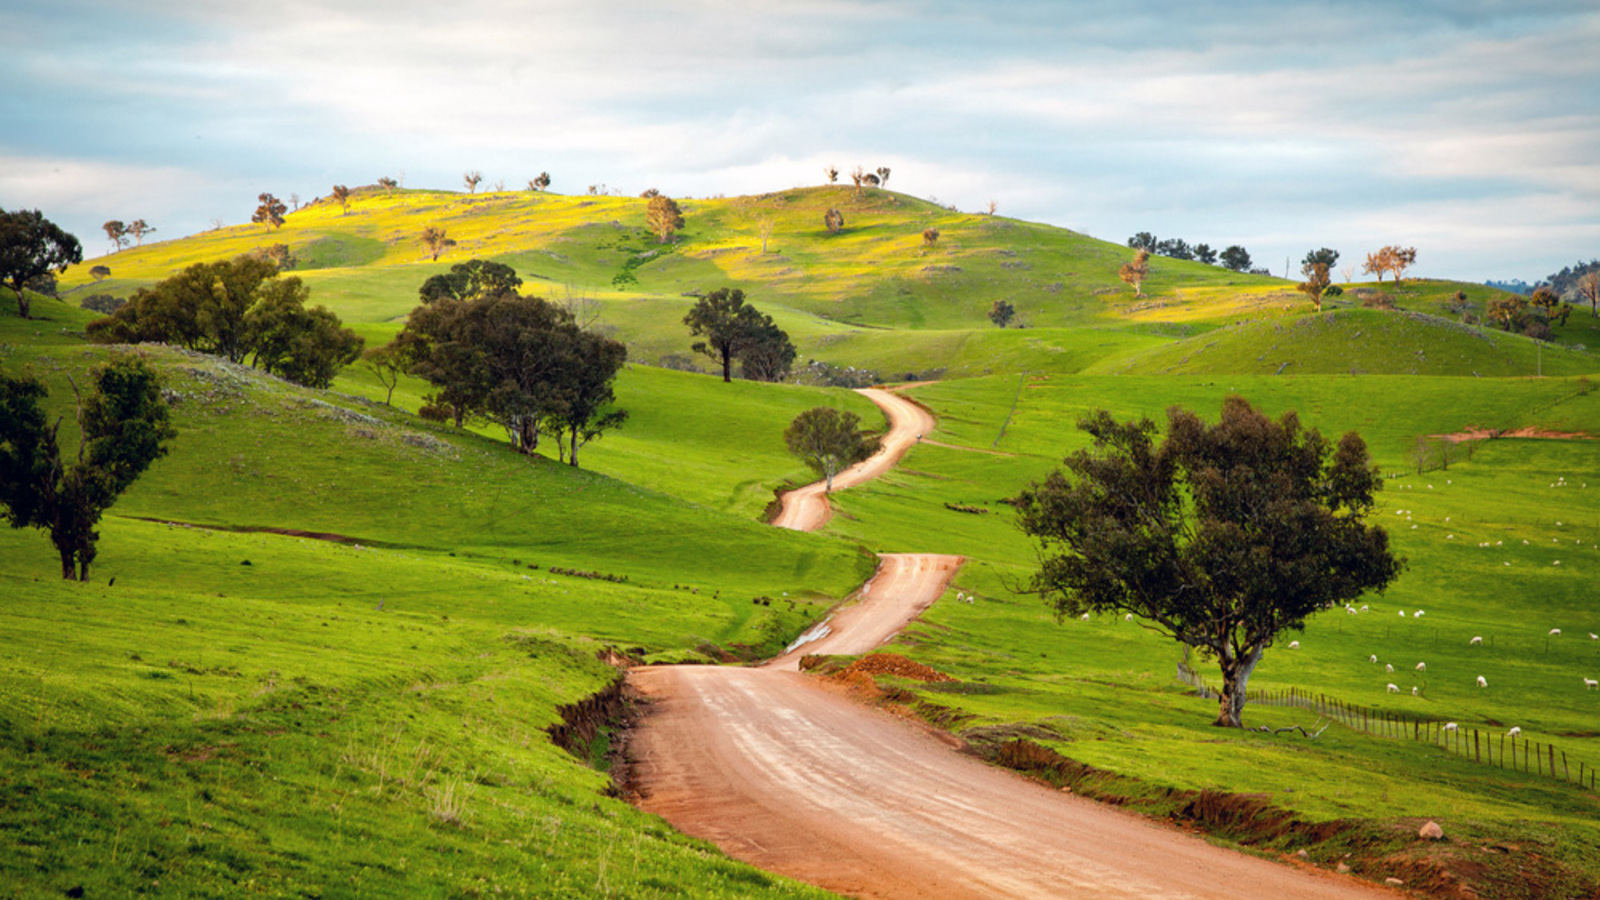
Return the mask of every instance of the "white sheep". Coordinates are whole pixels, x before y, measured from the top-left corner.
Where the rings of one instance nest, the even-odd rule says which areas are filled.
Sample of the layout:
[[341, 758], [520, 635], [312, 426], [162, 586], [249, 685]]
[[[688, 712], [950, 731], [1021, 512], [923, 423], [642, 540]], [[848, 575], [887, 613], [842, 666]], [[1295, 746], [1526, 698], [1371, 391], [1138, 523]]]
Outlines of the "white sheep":
[[1424, 610], [1418, 610], [1414, 613], [1414, 617], [1419, 618], [1424, 615]]
[[1486, 688], [1488, 685], [1487, 681], [1485, 677], [1481, 675], [1477, 677], [1477, 686], [1481, 688]]
[[1399, 693], [1400, 691], [1399, 687], [1393, 683], [1389, 683], [1386, 687], [1388, 693]]
[[1399, 611], [1398, 610], [1398, 615], [1403, 618], [1407, 615], [1406, 614], [1403, 610]]
[[1375, 655], [1370, 655], [1368, 660], [1372, 663], [1377, 663], [1378, 659]]
[[1595, 633], [1591, 632], [1588, 637], [1592, 640], [1600, 640], [1600, 636]]
[[1090, 618], [1090, 614], [1086, 612], [1080, 616], [1082, 621], [1088, 621]]
[[1418, 662], [1414, 668], [1418, 671], [1426, 671], [1426, 662]]
[[1482, 636], [1475, 636], [1469, 641], [1469, 645], [1477, 646], [1482, 644], [1483, 640]]
[[1551, 636], [1558, 636], [1562, 633], [1560, 628], [1553, 628], [1547, 633]]
[[1392, 673], [1395, 671], [1392, 664], [1386, 664], [1386, 673]]
[[1420, 692], [1418, 687], [1413, 686], [1411, 690], [1412, 696], [1415, 697], [1420, 696]]
[[1293, 641], [1288, 645], [1290, 649], [1299, 649], [1300, 645], [1299, 641]]
[[1443, 725], [1441, 731], [1454, 731], [1458, 730], [1458, 725], [1454, 722], [1450, 722]]
[[1600, 680], [1585, 678], [1583, 679], [1586, 689], [1594, 689], [1600, 686]]
[[1514, 726], [1508, 730], [1507, 735], [1509, 737], [1515, 737], [1521, 734], [1521, 728], [1518, 726]]
[[1365, 612], [1369, 611], [1369, 605], [1363, 604], [1360, 608], [1360, 612]]
[[1125, 614], [1125, 621], [1131, 622], [1133, 618], [1132, 613]]

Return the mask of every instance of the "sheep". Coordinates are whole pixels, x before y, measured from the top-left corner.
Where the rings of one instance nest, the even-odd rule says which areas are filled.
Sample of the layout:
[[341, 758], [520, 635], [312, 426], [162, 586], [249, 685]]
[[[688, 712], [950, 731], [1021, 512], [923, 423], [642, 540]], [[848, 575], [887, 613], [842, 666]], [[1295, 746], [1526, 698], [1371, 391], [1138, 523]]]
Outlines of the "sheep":
[[1090, 614], [1086, 612], [1080, 616], [1082, 621], [1088, 621], [1090, 618]]
[[1454, 731], [1458, 730], [1458, 724], [1454, 722], [1447, 722], [1441, 729], [1441, 731]]
[[1375, 654], [1369, 656], [1369, 661], [1372, 663], [1377, 663], [1378, 659]]
[[1125, 614], [1125, 621], [1131, 622], [1134, 616], [1130, 613], [1127, 614]]
[[1417, 610], [1414, 614], [1414, 618], [1420, 618], [1425, 614], [1423, 610]]
[[1600, 680], [1585, 678], [1583, 679], [1586, 690], [1600, 688]]
[[1416, 697], [1420, 696], [1420, 692], [1418, 687], [1413, 686], [1411, 690], [1412, 696]]
[[1392, 664], [1386, 664], [1386, 673], [1392, 673], [1395, 671]]
[[1365, 612], [1369, 611], [1369, 605], [1363, 604], [1360, 608], [1360, 612]]
[[1399, 687], [1393, 683], [1389, 683], [1386, 687], [1388, 693], [1399, 693], [1400, 691]]
[[1469, 645], [1476, 646], [1481, 645], [1483, 641], [1482, 636], [1475, 636], [1469, 641]]
[[1521, 728], [1518, 726], [1514, 726], [1506, 733], [1508, 737], [1515, 737], [1521, 734]]
[[1592, 640], [1600, 640], [1600, 636], [1595, 633], [1591, 632], [1588, 637]]
[[1547, 633], [1551, 636], [1558, 636], [1562, 633], [1560, 628], [1553, 628]]
[[1426, 671], [1426, 662], [1418, 662], [1414, 668], [1418, 671]]
[[1290, 649], [1299, 649], [1300, 645], [1299, 641], [1293, 641], [1288, 645]]
[[1402, 610], [1397, 613], [1400, 617], [1404, 618], [1406, 615], [1405, 611]]
[[1482, 688], [1486, 688], [1488, 685], [1487, 681], [1485, 677], [1480, 675], [1476, 679], [1478, 687]]

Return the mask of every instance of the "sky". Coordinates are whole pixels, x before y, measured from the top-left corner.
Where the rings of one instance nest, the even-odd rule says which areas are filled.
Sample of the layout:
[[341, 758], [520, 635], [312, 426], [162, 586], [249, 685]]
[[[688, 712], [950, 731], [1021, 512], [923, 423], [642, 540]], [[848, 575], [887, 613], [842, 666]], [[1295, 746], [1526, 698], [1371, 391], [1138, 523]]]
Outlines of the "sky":
[[549, 171], [554, 193], [585, 193], [591, 184], [629, 196], [652, 187], [677, 197], [753, 194], [824, 182], [823, 168], [891, 167], [890, 188], [955, 207], [1059, 225], [1120, 244], [1139, 231], [1219, 248], [1238, 243], [1279, 276], [1320, 246], [1341, 251], [1340, 270], [1388, 243], [1418, 248], [1415, 275], [1465, 280], [1536, 279], [1600, 254], [1600, 4], [1593, 0], [1150, 0], [452, 0], [0, 0], [0, 209], [35, 208], [79, 237], [89, 257], [111, 250], [102, 222], [143, 218], [165, 239], [247, 221], [262, 191], [307, 199], [388, 176], [408, 187], [461, 190], [468, 169], [512, 190]]

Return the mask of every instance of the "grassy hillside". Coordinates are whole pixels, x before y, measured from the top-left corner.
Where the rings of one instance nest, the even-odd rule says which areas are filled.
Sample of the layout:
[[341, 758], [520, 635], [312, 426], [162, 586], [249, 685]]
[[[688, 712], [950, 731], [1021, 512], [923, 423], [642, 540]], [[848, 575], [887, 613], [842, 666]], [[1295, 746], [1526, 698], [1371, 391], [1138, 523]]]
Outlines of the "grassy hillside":
[[[1094, 408], [1157, 419], [1174, 403], [1212, 417], [1232, 392], [1332, 433], [1359, 429], [1388, 476], [1379, 509], [1409, 570], [1365, 615], [1327, 613], [1263, 661], [1252, 686], [1310, 688], [1356, 703], [1527, 734], [1600, 764], [1589, 678], [1600, 677], [1600, 625], [1587, 594], [1599, 559], [1600, 430], [1600, 323], [1579, 312], [1550, 345], [1458, 323], [1456, 291], [1480, 308], [1495, 292], [1442, 280], [1383, 285], [1398, 310], [1363, 309], [1352, 291], [1317, 315], [1288, 282], [1155, 257], [1142, 299], [1116, 278], [1128, 249], [1048, 226], [964, 214], [893, 192], [824, 186], [745, 198], [685, 200], [686, 230], [665, 246], [645, 232], [642, 198], [360, 190], [347, 214], [328, 200], [294, 211], [281, 231], [240, 225], [92, 259], [63, 276], [68, 301], [147, 286], [188, 264], [287, 242], [312, 293], [375, 342], [396, 332], [426, 277], [474, 256], [513, 264], [531, 294], [597, 302], [600, 326], [628, 342], [632, 361], [616, 384], [629, 423], [583, 449], [582, 469], [511, 453], [491, 427], [457, 431], [412, 417], [428, 386], [403, 380], [390, 408], [372, 375], [354, 366], [322, 393], [166, 347], [141, 348], [168, 378], [181, 437], [107, 517], [91, 585], [62, 584], [42, 533], [0, 531], [0, 780], [24, 800], [4, 806], [0, 883], [17, 895], [93, 894], [387, 896], [817, 896], [735, 864], [603, 795], [604, 777], [545, 740], [559, 707], [602, 689], [614, 673], [594, 657], [607, 647], [656, 661], [772, 651], [868, 574], [872, 550], [964, 553], [958, 588], [978, 600], [937, 605], [901, 648], [965, 681], [954, 690], [916, 689], [970, 736], [1028, 734], [1077, 760], [1138, 780], [1142, 791], [1207, 788], [1262, 794], [1312, 821], [1345, 820], [1393, 836], [1435, 817], [1484, 875], [1472, 882], [1483, 896], [1588, 896], [1600, 871], [1592, 793], [1455, 761], [1425, 746], [1330, 729], [1319, 739], [1209, 729], [1210, 710], [1173, 681], [1176, 645], [1120, 619], [1057, 624], [1025, 586], [1036, 557], [1004, 501], [1084, 442], [1072, 423]], [[882, 419], [851, 391], [745, 383], [648, 365], [690, 349], [682, 317], [698, 291], [740, 286], [814, 359], [938, 383], [911, 391], [940, 421], [889, 478], [834, 496], [838, 514], [822, 535], [782, 533], [759, 523], [774, 490], [809, 476], [783, 448], [781, 430], [801, 409], [827, 404]], [[0, 297], [0, 366], [46, 376], [57, 415], [69, 412], [67, 379], [114, 351], [81, 343], [89, 313], [41, 297], [27, 323]], [[1444, 469], [1439, 435], [1486, 431], [1563, 433], [1460, 444]], [[459, 243], [435, 263], [416, 238], [425, 225], [444, 227]], [[1316, 726], [1305, 713], [1251, 707], [1251, 723]], [[985, 314], [997, 299], [1015, 304], [1022, 327], [996, 329]], [[822, 227], [829, 207], [847, 219], [839, 235]], [[89, 264], [109, 265], [112, 278], [91, 284]], [[1434, 455], [1416, 472], [1419, 439]], [[1513, 847], [1489, 863], [1481, 846]]]

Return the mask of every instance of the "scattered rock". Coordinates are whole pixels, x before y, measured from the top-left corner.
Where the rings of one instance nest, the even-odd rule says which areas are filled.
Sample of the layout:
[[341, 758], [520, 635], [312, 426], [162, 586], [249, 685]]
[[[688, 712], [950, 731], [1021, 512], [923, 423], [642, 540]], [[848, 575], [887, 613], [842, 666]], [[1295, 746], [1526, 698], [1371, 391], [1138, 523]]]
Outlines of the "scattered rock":
[[1339, 862], [1336, 867], [1336, 871], [1341, 874], [1349, 874], [1352, 870], [1350, 866], [1343, 862]]
[[1309, 854], [1306, 850], [1302, 849], [1297, 852], [1296, 856], [1301, 859], [1309, 859]]
[[1421, 838], [1438, 841], [1443, 839], [1444, 833], [1441, 826], [1433, 821], [1429, 821], [1420, 828], [1419, 835]]
[[1405, 882], [1397, 878], [1391, 877], [1385, 878], [1385, 884], [1390, 886], [1403, 887]]

